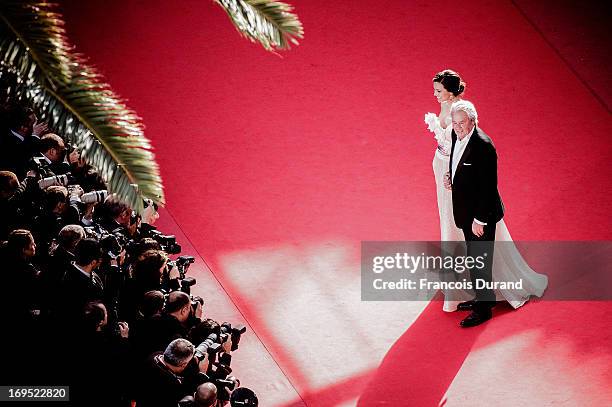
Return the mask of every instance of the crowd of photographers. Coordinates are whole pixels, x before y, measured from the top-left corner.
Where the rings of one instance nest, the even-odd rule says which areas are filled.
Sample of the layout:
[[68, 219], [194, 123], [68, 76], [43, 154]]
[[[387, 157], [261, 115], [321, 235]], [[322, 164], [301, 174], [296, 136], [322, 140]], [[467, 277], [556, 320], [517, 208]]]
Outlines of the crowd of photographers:
[[194, 257], [179, 256], [181, 249], [174, 237], [159, 232], [153, 225], [158, 217], [156, 204], [145, 202], [145, 211], [140, 215], [108, 193], [99, 173], [80, 158], [79, 152], [37, 119], [33, 111], [18, 104], [2, 106], [0, 136], [0, 232], [3, 288], [0, 310], [4, 352], [0, 355], [4, 378], [10, 377], [12, 384], [70, 385], [70, 400], [80, 405], [128, 406], [136, 403], [137, 407], [158, 406], [257, 406], [257, 397], [232, 375], [231, 359], [246, 328], [226, 323], [220, 324], [204, 315], [202, 298], [190, 294], [195, 280], [186, 273]]

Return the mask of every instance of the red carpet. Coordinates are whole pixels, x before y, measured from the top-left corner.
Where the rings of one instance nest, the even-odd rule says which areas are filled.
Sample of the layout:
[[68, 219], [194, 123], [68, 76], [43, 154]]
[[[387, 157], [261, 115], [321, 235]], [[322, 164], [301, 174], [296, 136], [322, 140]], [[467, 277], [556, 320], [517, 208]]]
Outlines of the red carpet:
[[[431, 160], [435, 145], [423, 122], [423, 114], [437, 108], [431, 89], [432, 74], [448, 66], [460, 72], [468, 83], [466, 97], [479, 108], [480, 124], [494, 140], [499, 154], [500, 191], [507, 207], [506, 221], [515, 240], [610, 240], [610, 198], [610, 112], [567, 64], [511, 1], [477, 0], [469, 3], [389, 0], [377, 3], [311, 0], [292, 2], [306, 29], [303, 44], [278, 58], [239, 37], [222, 11], [211, 2], [121, 1], [64, 2], [68, 31], [80, 51], [90, 56], [114, 87], [143, 118], [162, 169], [170, 213], [263, 344], [280, 375], [286, 376], [292, 387], [271, 384], [257, 377], [257, 366], [241, 361], [249, 373], [243, 382], [261, 394], [265, 405], [350, 405], [431, 406], [446, 397], [448, 406], [500, 400], [482, 389], [497, 388], [510, 392], [523, 379], [494, 377], [470, 387], [461, 382], [478, 368], [495, 373], [495, 366], [482, 367], [477, 356], [516, 337], [527, 341], [523, 352], [547, 359], [543, 345], [572, 345], [559, 363], [593, 385], [588, 402], [609, 401], [610, 371], [578, 369], [595, 348], [602, 361], [610, 358], [610, 303], [534, 303], [517, 312], [498, 311], [498, 318], [475, 330], [458, 330], [459, 315], [443, 315], [440, 303], [425, 304], [407, 303], [362, 303], [359, 298], [359, 243], [363, 240], [435, 240], [439, 234]], [[543, 388], [555, 388], [556, 375], [527, 366], [524, 374]], [[568, 405], [585, 405], [586, 395], [571, 393]], [[207, 271], [200, 262], [203, 282]]]

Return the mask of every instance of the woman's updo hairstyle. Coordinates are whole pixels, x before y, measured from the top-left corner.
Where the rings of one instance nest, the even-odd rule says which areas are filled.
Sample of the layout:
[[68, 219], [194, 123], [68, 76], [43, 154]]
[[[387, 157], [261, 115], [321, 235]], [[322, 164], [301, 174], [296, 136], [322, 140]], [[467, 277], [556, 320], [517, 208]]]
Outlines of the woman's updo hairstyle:
[[460, 75], [456, 72], [450, 69], [446, 69], [436, 74], [433, 79], [433, 82], [438, 82], [442, 84], [447, 91], [451, 93], [455, 96], [458, 96], [464, 92], [466, 85], [461, 79]]

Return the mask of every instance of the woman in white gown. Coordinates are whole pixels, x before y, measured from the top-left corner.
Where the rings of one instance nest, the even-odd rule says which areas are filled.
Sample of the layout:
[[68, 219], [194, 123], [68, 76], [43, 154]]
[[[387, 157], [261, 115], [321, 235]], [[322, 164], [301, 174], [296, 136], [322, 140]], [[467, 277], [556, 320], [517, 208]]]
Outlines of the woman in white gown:
[[[465, 88], [465, 84], [457, 73], [451, 70], [444, 70], [435, 75], [433, 79], [434, 94], [441, 106], [439, 114], [429, 113], [425, 114], [425, 121], [438, 144], [433, 161], [433, 168], [437, 190], [437, 198], [440, 221], [441, 241], [464, 241], [463, 232], [455, 224], [453, 215], [452, 192], [444, 187], [444, 178], [449, 169], [450, 152], [452, 144], [451, 135], [452, 130], [450, 113], [452, 103], [460, 100]], [[534, 295], [540, 297], [543, 293], [548, 283], [547, 277], [532, 270], [512, 243], [512, 239], [503, 219], [496, 224], [495, 242], [506, 242], [500, 244], [496, 244], [493, 262], [493, 281], [511, 282], [523, 279], [522, 290], [496, 289], [497, 300], [506, 300], [513, 308], [518, 308], [527, 302], [530, 296]], [[470, 300], [471, 297], [461, 298], [461, 294], [453, 293], [453, 300], [445, 300], [443, 310], [450, 312], [455, 311], [459, 302]]]

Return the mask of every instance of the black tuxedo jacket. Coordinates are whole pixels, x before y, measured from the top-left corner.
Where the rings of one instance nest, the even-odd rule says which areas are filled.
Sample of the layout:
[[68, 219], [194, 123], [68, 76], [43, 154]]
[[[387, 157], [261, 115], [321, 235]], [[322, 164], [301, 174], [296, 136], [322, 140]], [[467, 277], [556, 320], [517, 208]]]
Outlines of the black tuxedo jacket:
[[155, 352], [164, 351], [168, 344], [173, 340], [179, 338], [190, 339], [187, 330], [178, 319], [171, 315], [162, 312], [162, 314], [153, 316], [137, 321], [129, 326], [135, 328], [130, 330], [130, 338], [136, 355], [144, 360], [146, 357]]
[[39, 139], [33, 136], [25, 137], [24, 141], [21, 141], [9, 131], [7, 129], [0, 138], [0, 169], [14, 172], [20, 180], [24, 178], [30, 166], [29, 163], [34, 154], [38, 152], [39, 146]]
[[87, 302], [97, 300], [102, 300], [104, 297], [103, 287], [95, 283], [92, 277], [88, 277], [81, 272], [74, 264], [70, 264], [64, 275], [64, 277], [61, 283], [62, 287], [61, 292], [61, 311], [65, 317], [74, 318], [79, 316], [83, 308]]
[[160, 360], [161, 352], [157, 352], [150, 355], [147, 359], [142, 370], [138, 375], [138, 382], [139, 388], [136, 397], [136, 403], [138, 407], [174, 407], [178, 405], [178, 401], [187, 395], [192, 394], [196, 390], [198, 385], [206, 381], [201, 374], [198, 373], [198, 367], [194, 359], [189, 363], [181, 375], [184, 379], [178, 380]]
[[453, 180], [452, 165], [454, 148], [458, 137], [453, 129], [452, 134], [452, 145], [450, 158], [449, 171], [452, 181], [453, 214], [455, 219], [456, 226], [462, 229], [470, 228], [474, 219], [490, 224], [496, 223], [503, 217], [504, 207], [497, 188], [497, 153], [491, 140], [480, 128], [475, 128], [473, 133], [458, 164]]

